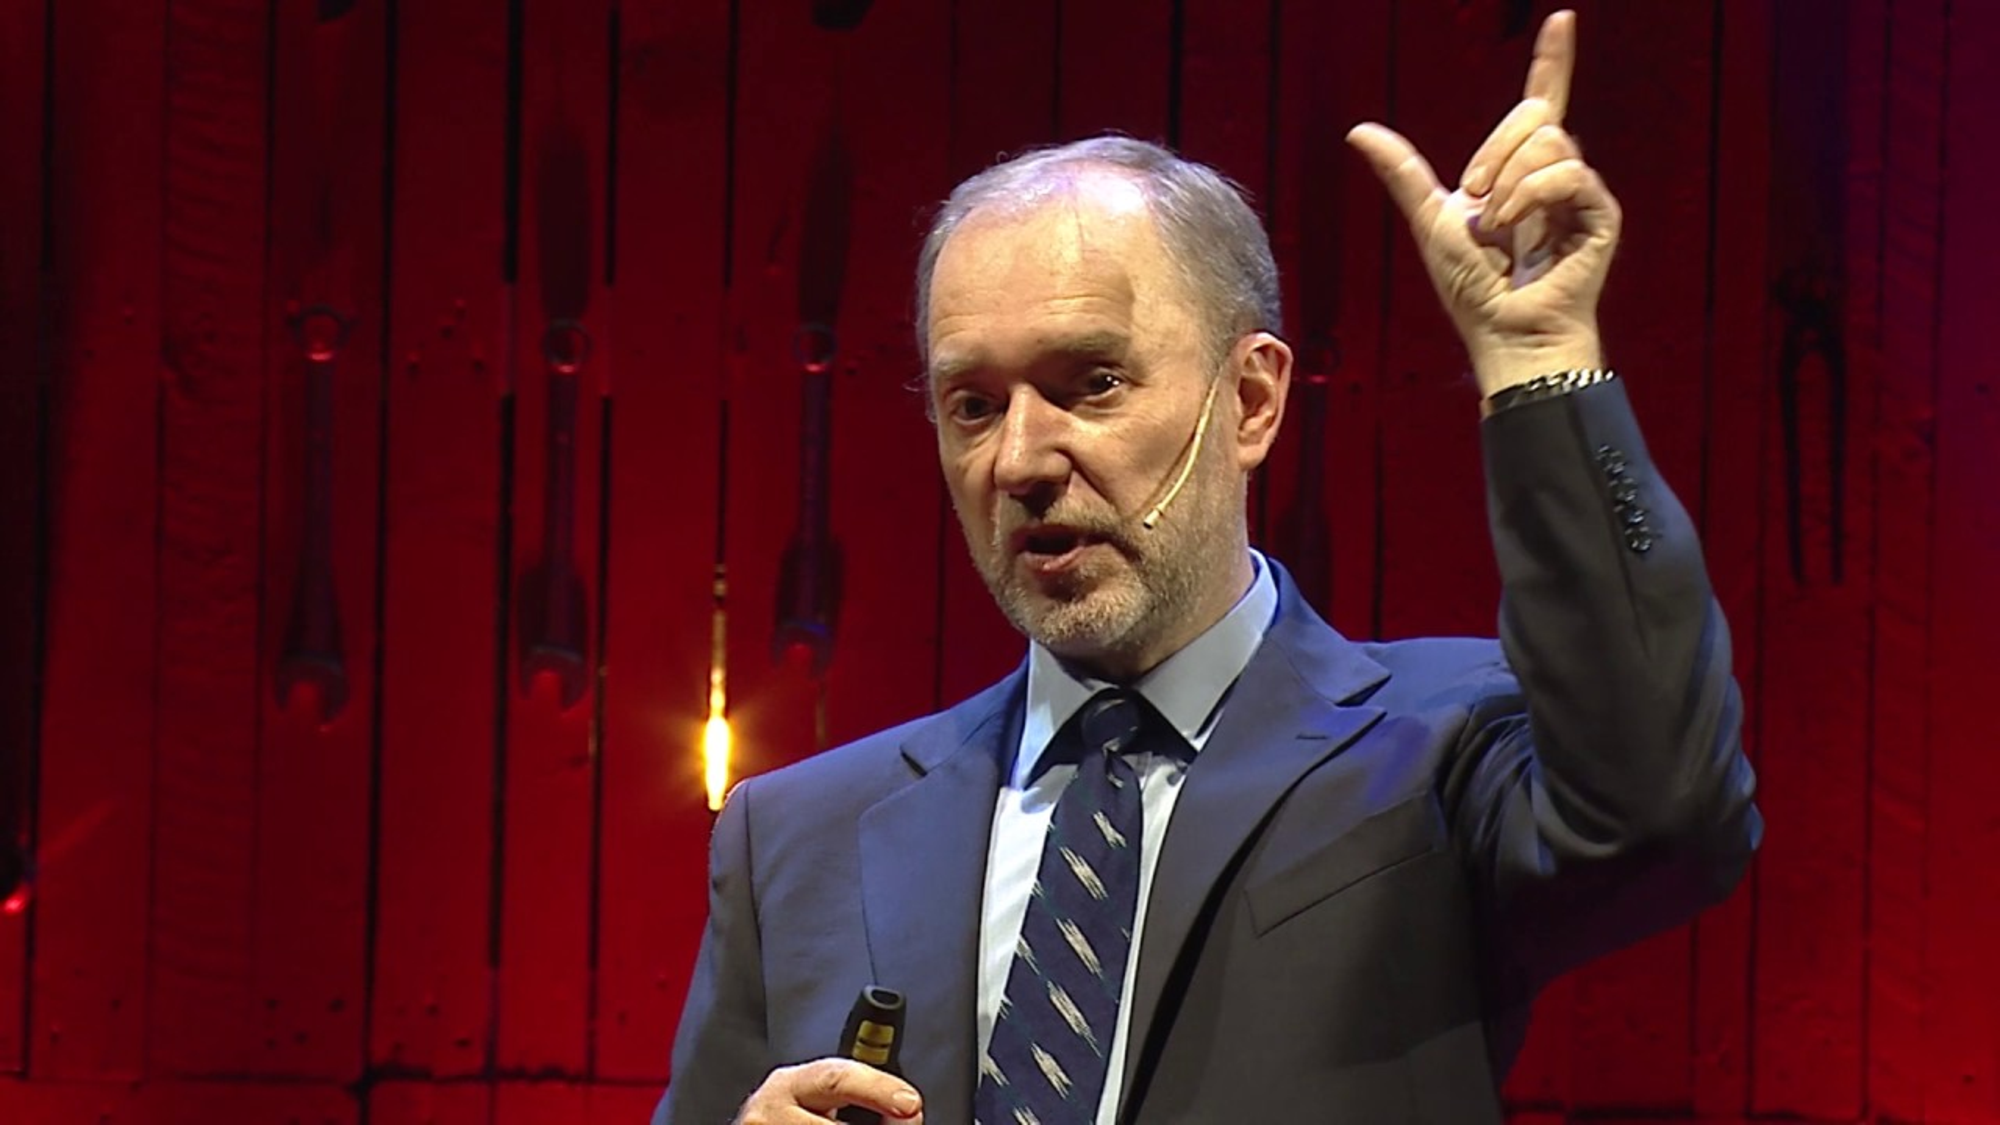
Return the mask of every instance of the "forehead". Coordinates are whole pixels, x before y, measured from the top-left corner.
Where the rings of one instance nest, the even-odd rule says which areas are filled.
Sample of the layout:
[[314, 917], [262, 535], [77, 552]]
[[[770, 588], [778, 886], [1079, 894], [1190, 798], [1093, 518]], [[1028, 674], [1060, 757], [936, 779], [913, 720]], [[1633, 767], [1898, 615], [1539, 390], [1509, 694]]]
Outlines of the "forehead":
[[983, 206], [973, 211], [944, 242], [931, 278], [926, 333], [933, 371], [973, 365], [1026, 363], [1040, 350], [1080, 337], [1122, 335], [1162, 347], [1179, 346], [1193, 318], [1178, 275], [1160, 237], [1141, 188], [1120, 175], [1099, 173], [1075, 176], [1015, 203]]

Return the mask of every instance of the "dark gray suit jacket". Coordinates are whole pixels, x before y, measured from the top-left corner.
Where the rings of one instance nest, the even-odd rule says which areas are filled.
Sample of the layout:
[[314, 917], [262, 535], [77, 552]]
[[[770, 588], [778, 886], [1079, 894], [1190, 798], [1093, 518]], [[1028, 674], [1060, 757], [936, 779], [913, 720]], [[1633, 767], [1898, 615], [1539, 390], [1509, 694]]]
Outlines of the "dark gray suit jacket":
[[[1121, 1119], [1142, 1122], [1326, 1121], [1458, 1125], [1501, 1121], [1497, 1090], [1524, 1034], [1529, 1001], [1550, 978], [1592, 957], [1687, 919], [1736, 884], [1762, 833], [1739, 740], [1740, 708], [1725, 623], [1710, 594], [1692, 524], [1655, 472], [1618, 384], [1504, 411], [1482, 423], [1493, 533], [1504, 586], [1500, 639], [1351, 644], [1314, 614], [1279, 568], [1279, 614], [1186, 777], [1160, 856], [1137, 967]], [[923, 1093], [930, 1125], [968, 1122], [975, 1074], [975, 987], [984, 867], [996, 794], [1017, 737], [1024, 670], [960, 705], [739, 785], [714, 830], [710, 918], [656, 1124], [725, 1123], [772, 1067], [830, 1054], [859, 987], [879, 982], [909, 996], [904, 1071]]]

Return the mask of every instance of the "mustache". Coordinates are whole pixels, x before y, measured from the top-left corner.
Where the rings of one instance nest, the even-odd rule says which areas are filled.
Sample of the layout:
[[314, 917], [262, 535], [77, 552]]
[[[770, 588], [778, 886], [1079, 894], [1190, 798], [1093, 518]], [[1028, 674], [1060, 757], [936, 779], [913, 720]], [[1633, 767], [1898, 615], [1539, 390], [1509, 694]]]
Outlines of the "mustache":
[[1038, 514], [1031, 514], [1016, 506], [1011, 506], [994, 523], [993, 543], [996, 548], [1004, 550], [1018, 532], [1031, 527], [1058, 526], [1099, 539], [1123, 551], [1129, 551], [1136, 541], [1130, 533], [1136, 522], [1119, 513], [1082, 510], [1054, 509]]

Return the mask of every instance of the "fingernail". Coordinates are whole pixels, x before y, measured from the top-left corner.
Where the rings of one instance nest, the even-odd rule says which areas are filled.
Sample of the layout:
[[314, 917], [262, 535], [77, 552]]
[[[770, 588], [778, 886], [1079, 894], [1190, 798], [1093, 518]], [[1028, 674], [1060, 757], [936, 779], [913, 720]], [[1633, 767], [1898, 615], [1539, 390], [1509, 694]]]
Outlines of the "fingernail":
[[1468, 170], [1462, 182], [1462, 188], [1474, 195], [1483, 194], [1482, 186], [1486, 172], [1486, 166], [1482, 164], [1475, 166]]
[[914, 1091], [904, 1090], [896, 1093], [892, 1096], [891, 1101], [899, 1116], [908, 1117], [914, 1115], [919, 1109], [921, 1105], [920, 1099]]

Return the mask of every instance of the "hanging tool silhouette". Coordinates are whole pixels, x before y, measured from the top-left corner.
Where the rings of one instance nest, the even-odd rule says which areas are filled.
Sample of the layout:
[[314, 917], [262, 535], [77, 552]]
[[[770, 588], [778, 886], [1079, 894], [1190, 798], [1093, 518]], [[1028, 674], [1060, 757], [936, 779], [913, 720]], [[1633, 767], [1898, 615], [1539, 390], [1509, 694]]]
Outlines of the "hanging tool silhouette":
[[569, 130], [557, 126], [545, 140], [537, 177], [537, 242], [539, 287], [544, 323], [540, 347], [545, 366], [547, 408], [542, 525], [539, 557], [521, 587], [520, 691], [527, 695], [537, 677], [547, 675], [556, 680], [561, 707], [567, 709], [582, 699], [589, 685], [588, 592], [575, 560], [577, 501], [576, 447], [581, 390], [593, 344], [583, 324], [590, 284], [591, 203], [584, 148]]
[[351, 327], [350, 321], [328, 306], [314, 305], [294, 317], [293, 330], [305, 360], [305, 386], [303, 523], [297, 574], [283, 645], [276, 670], [275, 685], [280, 707], [289, 706], [294, 690], [303, 683], [313, 686], [321, 727], [330, 724], [344, 708], [349, 695], [333, 566], [334, 420], [334, 377], [336, 361]]
[[1810, 361], [1816, 358], [1823, 380], [1827, 418], [1827, 485], [1828, 575], [1833, 586], [1844, 582], [1844, 518], [1847, 398], [1847, 365], [1836, 286], [1822, 271], [1800, 268], [1789, 271], [1777, 282], [1774, 300], [1784, 318], [1779, 348], [1777, 378], [1785, 463], [1786, 523], [1789, 565], [1796, 584], [1807, 584], [1805, 471], [1802, 415], [1812, 390], [1807, 376], [1814, 368]]
[[815, 154], [809, 178], [798, 277], [798, 322], [792, 347], [802, 378], [798, 509], [794, 529], [781, 563], [776, 621], [772, 642], [774, 659], [782, 660], [796, 650], [808, 655], [813, 676], [825, 676], [833, 657], [842, 587], [843, 556], [831, 530], [831, 457], [833, 390], [838, 356], [837, 325], [849, 243], [851, 167], [837, 124], [829, 128]]

